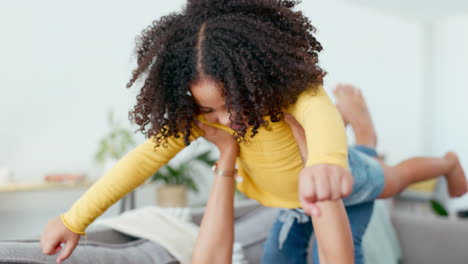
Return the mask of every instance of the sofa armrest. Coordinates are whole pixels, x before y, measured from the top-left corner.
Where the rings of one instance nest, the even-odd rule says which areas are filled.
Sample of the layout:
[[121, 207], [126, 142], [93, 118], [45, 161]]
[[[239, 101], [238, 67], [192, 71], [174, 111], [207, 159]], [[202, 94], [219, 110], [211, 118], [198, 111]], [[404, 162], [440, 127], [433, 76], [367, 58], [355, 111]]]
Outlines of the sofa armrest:
[[466, 250], [468, 246], [468, 221], [458, 220], [454, 220], [432, 216], [418, 215], [400, 211], [393, 211], [391, 218], [398, 235], [403, 255], [403, 260], [401, 264], [412, 264], [416, 263], [433, 264], [447, 263], [454, 264], [466, 264], [468, 257], [468, 250]]

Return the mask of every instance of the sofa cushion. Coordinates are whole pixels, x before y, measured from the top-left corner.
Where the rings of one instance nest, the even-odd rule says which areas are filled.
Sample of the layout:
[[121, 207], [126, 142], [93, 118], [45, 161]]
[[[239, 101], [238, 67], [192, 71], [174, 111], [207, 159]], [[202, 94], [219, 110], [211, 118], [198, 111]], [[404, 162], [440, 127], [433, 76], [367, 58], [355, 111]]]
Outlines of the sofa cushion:
[[423, 215], [416, 213], [397, 211], [392, 211], [392, 221], [398, 234], [402, 248], [403, 258], [402, 264], [411, 264], [415, 263], [434, 264], [446, 263], [455, 264], [464, 264], [468, 263], [468, 252], [467, 248], [468, 242], [468, 221], [445, 218]]
[[[131, 241], [131, 242], [119, 244], [107, 244], [90, 241], [87, 242], [81, 241], [69, 259], [64, 262], [70, 264], [81, 264], [85, 263], [102, 264], [152, 263], [169, 264], [175, 264], [179, 262], [173, 257], [166, 250], [155, 243], [142, 239]], [[42, 254], [38, 240], [32, 241], [10, 241], [0, 242], [0, 263], [23, 263], [40, 264], [55, 263], [56, 256], [49, 256]]]

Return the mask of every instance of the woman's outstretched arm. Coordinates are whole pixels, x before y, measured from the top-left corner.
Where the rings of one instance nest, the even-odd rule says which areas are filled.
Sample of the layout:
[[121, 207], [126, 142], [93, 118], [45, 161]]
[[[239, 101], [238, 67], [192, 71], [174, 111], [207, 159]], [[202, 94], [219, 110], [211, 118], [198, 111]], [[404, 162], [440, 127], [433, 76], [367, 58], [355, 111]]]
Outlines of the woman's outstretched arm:
[[204, 138], [218, 146], [220, 153], [220, 158], [217, 164], [217, 169], [214, 173], [214, 179], [208, 201], [192, 256], [192, 264], [218, 263], [226, 263], [228, 264], [232, 262], [232, 254], [234, 239], [234, 195], [235, 183], [234, 179], [235, 163], [238, 152], [238, 147], [237, 143], [231, 135], [219, 129], [203, 124], [198, 124], [205, 132]]
[[313, 216], [312, 219], [316, 238], [318, 245], [319, 256], [321, 264], [331, 264], [335, 263], [346, 264], [354, 264], [354, 250], [352, 234], [347, 214], [341, 199], [336, 201], [331, 201], [319, 202], [318, 205], [322, 212], [320, 216]]

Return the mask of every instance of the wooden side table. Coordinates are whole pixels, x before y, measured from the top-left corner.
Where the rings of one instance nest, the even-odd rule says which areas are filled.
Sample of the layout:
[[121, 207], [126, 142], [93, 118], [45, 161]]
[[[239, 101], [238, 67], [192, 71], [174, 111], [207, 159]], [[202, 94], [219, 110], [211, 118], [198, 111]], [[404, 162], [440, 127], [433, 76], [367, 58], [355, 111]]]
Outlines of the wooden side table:
[[[0, 185], [0, 193], [26, 192], [41, 191], [57, 190], [74, 189], [86, 189], [92, 186], [95, 183], [92, 181], [86, 180], [84, 181], [75, 183], [73, 182], [44, 182], [46, 181], [38, 182], [16, 182]], [[120, 214], [127, 210], [136, 209], [135, 198], [135, 190], [120, 200]], [[129, 206], [127, 206], [127, 201], [129, 202]]]
[[45, 191], [50, 190], [76, 189], [87, 188], [91, 186], [95, 182], [89, 181], [85, 181], [77, 183], [71, 183], [63, 182], [65, 183], [53, 182], [16, 182], [0, 185], [0, 193], [17, 192]]

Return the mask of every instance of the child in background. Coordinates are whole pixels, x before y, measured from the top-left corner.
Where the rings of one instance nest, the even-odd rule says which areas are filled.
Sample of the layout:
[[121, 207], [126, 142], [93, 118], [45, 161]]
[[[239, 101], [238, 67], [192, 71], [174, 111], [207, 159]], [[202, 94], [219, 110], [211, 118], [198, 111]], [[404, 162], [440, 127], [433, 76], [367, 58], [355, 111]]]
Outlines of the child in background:
[[[190, 0], [183, 11], [165, 16], [144, 31], [137, 44], [137, 66], [128, 87], [141, 77], [144, 81], [135, 107], [129, 116], [149, 139], [125, 156], [75, 203], [71, 209], [48, 223], [41, 239], [44, 254], [56, 254], [65, 246], [57, 259], [59, 263], [70, 256], [87, 227], [111, 205], [144, 182], [188, 144], [203, 134], [220, 148], [221, 155], [218, 163], [210, 201], [224, 201], [219, 203], [209, 202], [194, 252], [194, 263], [228, 263], [233, 238], [231, 194], [229, 190], [233, 185], [229, 177], [233, 175], [235, 162], [242, 180], [237, 187], [248, 196], [267, 206], [284, 208], [299, 215], [298, 222], [305, 223], [308, 215], [312, 215], [313, 226], [318, 242], [321, 263], [362, 263], [360, 242], [372, 210], [372, 201], [378, 197], [389, 197], [405, 186], [399, 183], [403, 177], [407, 183], [441, 175], [404, 174], [394, 173], [384, 179], [385, 166], [375, 166], [376, 161], [351, 149], [349, 155], [352, 174], [348, 168], [348, 151], [343, 121], [322, 87], [324, 72], [318, 65], [318, 53], [323, 48], [313, 35], [314, 28], [302, 13], [292, 10], [297, 1], [257, 0]], [[305, 263], [307, 252], [298, 247], [295, 251], [289, 236], [284, 237], [275, 223], [269, 241], [283, 241], [279, 244], [267, 242], [264, 257], [265, 263]], [[450, 177], [452, 194], [459, 195], [466, 191], [466, 182], [462, 183], [463, 172], [455, 156], [438, 163]], [[311, 232], [298, 232], [304, 241], [310, 238]], [[355, 173], [353, 165], [357, 168], [371, 168], [372, 171], [361, 170]], [[224, 217], [228, 222], [217, 221], [217, 217]]]

